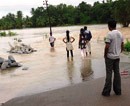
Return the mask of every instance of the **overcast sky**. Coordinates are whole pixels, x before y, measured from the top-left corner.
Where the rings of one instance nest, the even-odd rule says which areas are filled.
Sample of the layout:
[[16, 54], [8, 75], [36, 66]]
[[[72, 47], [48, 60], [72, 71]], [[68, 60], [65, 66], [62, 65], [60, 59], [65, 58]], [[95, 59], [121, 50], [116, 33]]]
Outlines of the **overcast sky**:
[[[46, 1], [44, 0], [0, 0], [0, 18], [3, 16], [7, 15], [9, 13], [17, 14], [15, 13], [20, 10], [21, 11], [22, 11], [24, 16], [29, 15], [27, 16], [31, 16], [30, 12], [31, 10], [31, 8], [36, 8], [42, 6], [43, 6], [43, 1]], [[94, 5], [92, 4], [96, 1], [102, 2], [104, 0], [48, 0], [48, 4], [57, 5], [61, 3], [65, 3], [64, 4], [76, 6], [83, 1], [88, 3], [89, 4]]]

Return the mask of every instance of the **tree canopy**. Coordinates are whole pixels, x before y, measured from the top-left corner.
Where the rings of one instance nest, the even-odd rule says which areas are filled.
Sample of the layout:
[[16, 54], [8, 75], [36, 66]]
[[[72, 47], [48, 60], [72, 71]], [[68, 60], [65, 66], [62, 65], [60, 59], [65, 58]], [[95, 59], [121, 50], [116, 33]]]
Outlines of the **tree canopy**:
[[55, 6], [53, 5], [48, 5], [48, 9], [43, 7], [32, 8], [30, 12], [32, 16], [30, 18], [29, 16], [23, 17], [23, 12], [21, 11], [17, 11], [17, 14], [8, 13], [8, 14], [0, 19], [0, 30], [7, 29], [26, 28], [46, 27], [49, 26], [49, 18], [48, 18], [50, 15], [51, 26], [58, 26], [71, 25], [90, 24], [94, 24], [107, 23], [107, 20], [111, 18], [113, 18], [123, 25], [123, 27], [128, 27], [130, 22], [130, 0], [118, 0], [114, 1], [110, 0], [103, 0], [103, 2], [102, 3], [98, 2], [98, 1], [93, 4], [93, 6], [83, 1], [77, 6], [68, 5], [64, 4], [60, 4]]

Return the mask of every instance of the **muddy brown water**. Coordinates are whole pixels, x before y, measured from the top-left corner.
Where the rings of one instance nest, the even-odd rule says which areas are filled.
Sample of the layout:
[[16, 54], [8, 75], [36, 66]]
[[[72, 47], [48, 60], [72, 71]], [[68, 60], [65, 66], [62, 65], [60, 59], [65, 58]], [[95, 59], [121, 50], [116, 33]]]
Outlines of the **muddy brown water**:
[[[91, 25], [87, 28], [92, 31], [93, 37], [93, 38], [91, 42], [92, 50], [92, 55], [90, 55], [85, 58], [81, 56], [81, 52], [78, 48], [78, 43], [79, 31], [82, 26], [59, 27], [55, 27], [51, 29], [53, 29], [53, 34], [56, 38], [55, 47], [54, 49], [50, 48], [49, 41], [48, 43], [48, 38], [45, 37], [45, 34], [49, 34], [49, 28], [24, 29], [18, 30], [11, 30], [19, 34], [18, 36], [10, 37], [1, 37], [0, 40], [0, 56], [4, 58], [8, 58], [8, 55], [13, 55], [17, 62], [21, 63], [23, 67], [15, 68], [10, 68], [6, 70], [2, 71], [0, 71], [0, 103], [6, 102], [7, 101], [15, 97], [29, 95], [37, 93], [43, 92], [60, 88], [83, 82], [83, 81], [87, 81], [106, 76], [105, 75], [105, 67], [103, 55], [104, 45], [103, 39], [108, 31], [107, 26], [108, 25]], [[11, 54], [6, 51], [8, 51], [10, 47], [9, 48], [8, 42], [12, 43], [14, 38], [17, 38], [15, 37], [22, 39], [23, 43], [28, 44], [32, 47], [38, 51], [30, 54]], [[74, 48], [74, 56], [73, 60], [72, 58], [67, 59], [66, 56], [65, 44], [62, 41], [63, 37], [65, 37], [65, 32], [66, 30], [70, 30], [70, 35], [74, 37], [76, 39], [74, 43], [73, 42]], [[128, 70], [130, 69], [129, 65], [130, 61], [130, 57], [122, 55], [121, 66], [121, 70]], [[119, 30], [121, 30], [128, 38], [129, 32], [129, 28], [127, 29], [123, 29], [119, 26], [118, 25]], [[23, 70], [21, 69], [28, 66], [28, 70]]]

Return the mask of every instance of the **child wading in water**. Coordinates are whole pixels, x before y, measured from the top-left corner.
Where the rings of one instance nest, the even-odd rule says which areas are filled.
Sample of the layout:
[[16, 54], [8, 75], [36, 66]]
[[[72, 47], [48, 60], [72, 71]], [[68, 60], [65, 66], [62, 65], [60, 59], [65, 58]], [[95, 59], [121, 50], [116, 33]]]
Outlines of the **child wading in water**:
[[66, 43], [66, 48], [67, 54], [67, 58], [69, 58], [69, 50], [71, 54], [72, 59], [73, 57], [73, 48], [72, 44], [75, 40], [74, 37], [70, 37], [69, 34], [69, 30], [66, 31], [66, 36], [67, 37], [63, 38], [63, 42]]
[[54, 47], [54, 43], [56, 39], [56, 37], [55, 39], [52, 35], [52, 33], [50, 33], [49, 42], [50, 42], [50, 46], [53, 47]]

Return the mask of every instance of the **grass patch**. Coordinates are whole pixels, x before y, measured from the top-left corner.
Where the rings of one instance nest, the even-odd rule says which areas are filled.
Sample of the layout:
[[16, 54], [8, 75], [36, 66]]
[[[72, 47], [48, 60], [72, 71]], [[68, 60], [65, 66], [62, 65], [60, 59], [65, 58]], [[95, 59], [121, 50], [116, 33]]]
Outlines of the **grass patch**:
[[127, 38], [125, 45], [124, 43], [124, 47], [125, 51], [130, 52], [130, 42]]
[[17, 35], [17, 33], [9, 31], [8, 32], [7, 34], [4, 30], [3, 32], [0, 32], [0, 36], [3, 37], [9, 36], [13, 36]]

